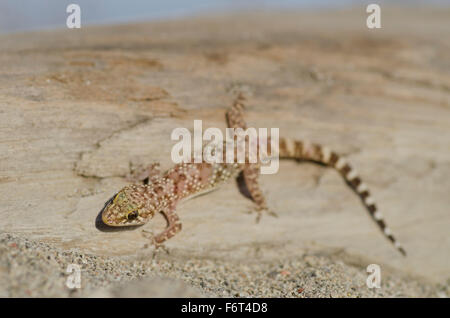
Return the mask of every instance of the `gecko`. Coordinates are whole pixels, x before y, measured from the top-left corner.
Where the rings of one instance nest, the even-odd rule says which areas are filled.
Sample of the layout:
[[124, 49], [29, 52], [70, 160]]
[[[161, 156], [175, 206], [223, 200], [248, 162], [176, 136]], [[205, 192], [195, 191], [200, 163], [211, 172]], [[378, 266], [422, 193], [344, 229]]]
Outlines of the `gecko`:
[[[162, 213], [167, 222], [167, 226], [162, 232], [151, 236], [152, 243], [157, 247], [178, 233], [182, 229], [182, 225], [176, 212], [176, 208], [180, 202], [217, 189], [222, 185], [242, 174], [244, 182], [250, 196], [254, 203], [258, 221], [264, 212], [276, 216], [269, 208], [258, 181], [260, 162], [250, 163], [246, 160], [243, 164], [236, 161], [232, 163], [182, 162], [163, 173], [160, 172], [158, 164], [152, 164], [134, 175], [134, 180], [139, 181], [126, 186], [107, 201], [101, 212], [102, 222], [109, 226], [118, 227], [144, 225], [158, 213]], [[406, 251], [394, 236], [391, 230], [387, 225], [382, 214], [378, 210], [366, 184], [362, 181], [355, 169], [351, 167], [347, 160], [328, 148], [319, 144], [288, 138], [279, 137], [279, 159], [305, 160], [337, 169], [351, 189], [359, 196], [363, 204], [384, 235], [402, 255], [406, 257]], [[247, 129], [247, 125], [244, 119], [244, 105], [245, 97], [241, 93], [226, 113], [227, 127]]]

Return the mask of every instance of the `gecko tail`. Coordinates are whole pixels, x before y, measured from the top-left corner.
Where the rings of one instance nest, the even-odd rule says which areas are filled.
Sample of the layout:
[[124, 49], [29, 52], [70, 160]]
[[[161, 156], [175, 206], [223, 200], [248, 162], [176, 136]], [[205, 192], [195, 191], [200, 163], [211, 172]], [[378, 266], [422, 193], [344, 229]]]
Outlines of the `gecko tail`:
[[375, 202], [368, 189], [367, 185], [363, 183], [356, 170], [352, 168], [346, 160], [326, 147], [320, 145], [307, 142], [284, 138], [280, 138], [279, 144], [280, 156], [281, 158], [285, 158], [307, 160], [320, 163], [335, 168], [343, 177], [348, 184], [358, 195], [369, 212], [372, 218], [376, 223], [386, 238], [390, 240], [397, 250], [404, 256], [406, 256], [406, 252], [402, 246], [393, 235], [391, 230], [387, 225], [381, 213], [377, 209]]

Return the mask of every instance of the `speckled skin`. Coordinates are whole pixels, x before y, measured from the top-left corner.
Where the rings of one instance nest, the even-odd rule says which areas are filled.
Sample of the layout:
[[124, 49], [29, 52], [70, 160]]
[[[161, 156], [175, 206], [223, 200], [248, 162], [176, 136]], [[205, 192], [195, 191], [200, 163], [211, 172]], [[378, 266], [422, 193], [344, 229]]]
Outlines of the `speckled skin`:
[[[238, 176], [242, 172], [246, 186], [256, 206], [256, 212], [258, 212], [258, 221], [263, 211], [275, 215], [268, 208], [264, 197], [258, 183], [259, 164], [223, 163], [219, 164], [199, 163], [179, 163], [163, 174], [159, 173], [157, 166], [153, 165], [137, 175], [138, 181], [147, 180], [146, 184], [133, 184], [125, 187], [107, 202], [102, 213], [102, 219], [105, 224], [112, 226], [133, 226], [145, 224], [158, 212], [163, 213], [167, 221], [167, 229], [153, 237], [154, 244], [158, 246], [181, 230], [181, 223], [175, 211], [176, 206], [179, 202], [213, 190], [217, 188], [224, 183]], [[347, 183], [359, 196], [374, 220], [386, 236], [402, 254], [406, 255], [405, 251], [395, 238], [378, 211], [366, 185], [362, 181], [356, 172], [345, 160], [329, 149], [320, 145], [302, 141], [280, 138], [279, 143], [279, 154], [280, 158], [307, 160], [324, 164], [334, 168], [343, 176]], [[240, 95], [227, 113], [227, 122], [229, 127], [247, 129], [243, 114], [243, 104], [244, 98]]]
[[121, 190], [103, 212], [102, 215], [103, 222], [112, 226], [127, 226], [140, 225], [144, 224], [158, 212], [162, 212], [168, 221], [168, 228], [162, 233], [154, 237], [156, 243], [161, 243], [171, 237], [182, 228], [178, 217], [175, 212], [175, 207], [181, 200], [190, 198], [203, 193], [213, 190], [228, 180], [237, 176], [242, 169], [241, 165], [237, 164], [182, 163], [175, 166], [162, 175], [155, 175], [149, 179], [149, 184], [134, 184], [127, 186]]

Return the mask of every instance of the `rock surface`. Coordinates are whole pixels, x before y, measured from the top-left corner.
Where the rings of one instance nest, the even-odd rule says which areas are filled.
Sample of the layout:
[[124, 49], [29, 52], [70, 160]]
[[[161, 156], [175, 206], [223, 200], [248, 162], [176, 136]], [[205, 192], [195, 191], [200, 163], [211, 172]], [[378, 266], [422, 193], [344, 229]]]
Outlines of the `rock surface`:
[[[98, 256], [75, 249], [66, 251], [44, 243], [32, 241], [8, 234], [1, 234], [0, 239], [0, 297], [7, 297], [117, 297], [418, 297], [446, 297], [450, 291], [447, 285], [434, 285], [399, 273], [383, 275], [381, 288], [366, 288], [367, 275], [359, 266], [351, 265], [347, 256], [341, 253], [334, 254], [310, 253], [281, 259], [262, 262], [258, 260], [242, 260], [238, 261], [210, 258], [176, 256], [168, 257], [164, 254], [155, 254], [148, 250], [140, 250], [135, 256]], [[80, 270], [79, 288], [67, 287], [69, 282], [75, 282], [73, 264], [78, 265]], [[72, 264], [72, 269], [68, 272], [68, 264]]]
[[[335, 171], [307, 163], [281, 162], [279, 174], [262, 176], [262, 184], [271, 208], [277, 212], [279, 218], [265, 217], [256, 225], [255, 215], [246, 213], [253, 206], [239, 191], [235, 183], [230, 183], [220, 190], [185, 203], [178, 210], [184, 230], [166, 244], [173, 262], [191, 258], [212, 259], [226, 262], [250, 259], [263, 263], [287, 260], [293, 255], [338, 255], [364, 272], [369, 263], [381, 264], [383, 271], [433, 284], [446, 284], [450, 276], [450, 147], [450, 11], [446, 9], [391, 9], [383, 11], [383, 29], [369, 31], [365, 25], [365, 10], [352, 11], [301, 13], [256, 13], [120, 26], [86, 27], [80, 29], [6, 35], [0, 37], [0, 230], [34, 241], [42, 242], [64, 251], [73, 249], [100, 257], [125, 257], [139, 254], [147, 242], [140, 230], [102, 231], [96, 226], [96, 218], [105, 201], [126, 183], [124, 177], [134, 165], [156, 162], [170, 168], [171, 132], [176, 127], [193, 128], [193, 119], [203, 119], [203, 127], [225, 128], [224, 113], [239, 90], [247, 96], [247, 121], [253, 127], [279, 127], [281, 135], [322, 143], [347, 156], [371, 189], [387, 221], [410, 254], [403, 259], [381, 235], [354, 194]], [[147, 230], [160, 230], [164, 225], [162, 217], [143, 227]], [[418, 290], [416, 296], [432, 295]], [[26, 295], [20, 285], [18, 295]], [[53, 290], [42, 295], [58, 294]]]

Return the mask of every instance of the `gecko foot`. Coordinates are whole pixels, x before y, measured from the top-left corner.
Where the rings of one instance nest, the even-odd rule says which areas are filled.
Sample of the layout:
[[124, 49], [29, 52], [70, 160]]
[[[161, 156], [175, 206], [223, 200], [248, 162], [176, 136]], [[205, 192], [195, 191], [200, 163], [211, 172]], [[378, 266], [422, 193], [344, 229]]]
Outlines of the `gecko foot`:
[[264, 213], [265, 214], [269, 215], [273, 217], [278, 217], [278, 214], [270, 209], [266, 207], [257, 207], [253, 206], [248, 209], [248, 213], [251, 214], [255, 213], [256, 211], [256, 223], [259, 223]]
[[142, 236], [150, 241], [150, 242], [145, 244], [143, 248], [147, 248], [151, 246], [154, 248], [154, 252], [157, 252], [158, 250], [162, 250], [167, 253], [165, 254], [170, 254], [169, 250], [163, 243], [159, 243], [156, 241], [154, 233], [151, 231], [146, 230], [142, 230]]

